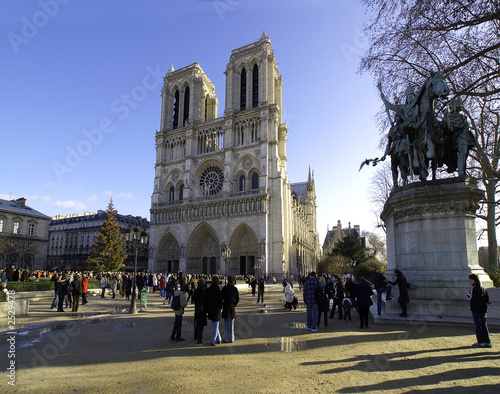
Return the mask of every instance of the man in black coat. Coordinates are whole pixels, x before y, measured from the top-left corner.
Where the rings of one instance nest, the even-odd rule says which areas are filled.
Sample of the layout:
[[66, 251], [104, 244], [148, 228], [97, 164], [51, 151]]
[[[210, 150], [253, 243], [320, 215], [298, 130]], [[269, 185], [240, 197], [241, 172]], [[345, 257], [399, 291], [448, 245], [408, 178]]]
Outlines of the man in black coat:
[[235, 308], [239, 301], [239, 294], [238, 290], [234, 285], [234, 279], [231, 275], [227, 279], [227, 285], [222, 288], [222, 296], [223, 304], [222, 317], [225, 322], [225, 338], [224, 342], [228, 343], [232, 343], [234, 340], [234, 328]]
[[221, 318], [221, 309], [223, 305], [221, 291], [219, 285], [219, 279], [217, 275], [212, 275], [212, 282], [209, 288], [206, 290], [204, 300], [204, 307], [207, 312], [208, 319], [212, 321], [213, 329], [211, 344], [213, 346], [221, 342], [221, 338], [219, 328], [219, 322]]
[[146, 282], [145, 283], [145, 279], [142, 273], [137, 275], [136, 284], [139, 294], [145, 286]]
[[489, 297], [487, 292], [481, 285], [479, 278], [476, 274], [470, 274], [469, 279], [471, 286], [470, 290], [468, 294], [468, 298], [470, 301], [470, 308], [475, 326], [477, 342], [471, 345], [475, 347], [486, 347], [490, 348], [492, 347], [487, 326], [487, 312], [489, 301]]
[[82, 286], [79, 275], [75, 275], [74, 279], [72, 283], [72, 289], [73, 299], [72, 312], [78, 312], [78, 308], [80, 299], [80, 297], [82, 294]]

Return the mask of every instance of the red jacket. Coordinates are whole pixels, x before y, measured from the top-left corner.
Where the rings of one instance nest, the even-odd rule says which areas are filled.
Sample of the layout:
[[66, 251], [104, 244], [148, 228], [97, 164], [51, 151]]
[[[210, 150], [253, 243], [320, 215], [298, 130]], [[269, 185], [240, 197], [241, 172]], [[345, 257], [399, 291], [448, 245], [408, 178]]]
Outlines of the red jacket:
[[82, 279], [82, 292], [85, 293], [87, 292], [88, 286], [88, 280], [86, 277]]

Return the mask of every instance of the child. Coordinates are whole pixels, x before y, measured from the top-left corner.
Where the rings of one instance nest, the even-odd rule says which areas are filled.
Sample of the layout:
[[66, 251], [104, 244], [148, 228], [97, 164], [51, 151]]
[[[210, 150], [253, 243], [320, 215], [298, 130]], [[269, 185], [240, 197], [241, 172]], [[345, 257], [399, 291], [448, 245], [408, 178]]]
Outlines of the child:
[[[284, 309], [287, 310], [287, 308], [290, 312], [292, 309], [294, 298], [295, 293], [293, 288], [290, 283], [287, 283], [284, 290], [285, 294], [285, 304]], [[296, 309], [296, 306], [293, 308]]]
[[348, 317], [351, 322], [351, 312], [352, 302], [350, 298], [346, 297], [347, 298], [344, 298], [342, 302], [342, 306], [344, 311], [344, 319], [345, 321]]

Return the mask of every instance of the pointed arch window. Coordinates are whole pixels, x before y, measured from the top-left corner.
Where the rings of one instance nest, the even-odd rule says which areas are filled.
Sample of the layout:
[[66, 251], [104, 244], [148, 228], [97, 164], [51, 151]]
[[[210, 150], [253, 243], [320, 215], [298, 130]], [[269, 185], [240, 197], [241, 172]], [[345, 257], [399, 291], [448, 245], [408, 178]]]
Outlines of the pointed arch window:
[[246, 70], [243, 68], [241, 72], [240, 89], [240, 110], [245, 110], [246, 108]]
[[183, 124], [186, 125], [186, 124], [189, 120], [189, 115], [190, 95], [190, 90], [188, 85], [185, 89], [184, 94], [184, 100], [183, 119]]
[[179, 200], [183, 201], [181, 200], [183, 200], [183, 195], [184, 185], [181, 185], [179, 191]]
[[239, 191], [244, 191], [245, 189], [245, 176], [243, 175], [241, 175], [239, 181]]
[[259, 177], [257, 173], [254, 173], [252, 176], [252, 190], [260, 188], [259, 187]]
[[207, 121], [208, 107], [208, 101], [207, 97], [205, 97], [205, 101], [204, 116], [204, 120]]
[[179, 128], [178, 127], [179, 115], [179, 92], [180, 91], [176, 90], [174, 95], [173, 112], [173, 129]]
[[175, 190], [173, 186], [170, 188], [169, 195], [169, 200], [170, 202], [174, 201], [174, 196]]
[[258, 102], [259, 98], [258, 99], [259, 81], [259, 70], [257, 64], [255, 64], [253, 68], [252, 77], [252, 107], [254, 108], [258, 106]]

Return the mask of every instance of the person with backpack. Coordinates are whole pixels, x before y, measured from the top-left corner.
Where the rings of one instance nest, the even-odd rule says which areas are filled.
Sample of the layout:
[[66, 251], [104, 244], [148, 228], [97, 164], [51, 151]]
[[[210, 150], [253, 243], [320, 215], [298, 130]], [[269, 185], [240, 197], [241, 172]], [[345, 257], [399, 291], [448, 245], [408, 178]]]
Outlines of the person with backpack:
[[184, 308], [188, 305], [186, 297], [186, 294], [189, 290], [188, 286], [184, 285], [180, 290], [175, 290], [171, 304], [171, 306], [174, 311], [175, 317], [174, 324], [170, 340], [178, 342], [186, 340], [181, 337], [182, 321], [182, 317], [184, 313]]
[[471, 286], [470, 290], [467, 296], [470, 302], [470, 310], [471, 310], [475, 327], [477, 342], [472, 345], [474, 347], [485, 347], [490, 348], [492, 347], [487, 326], [487, 311], [489, 303], [489, 297], [487, 292], [481, 285], [479, 278], [476, 274], [469, 274], [469, 279]]

